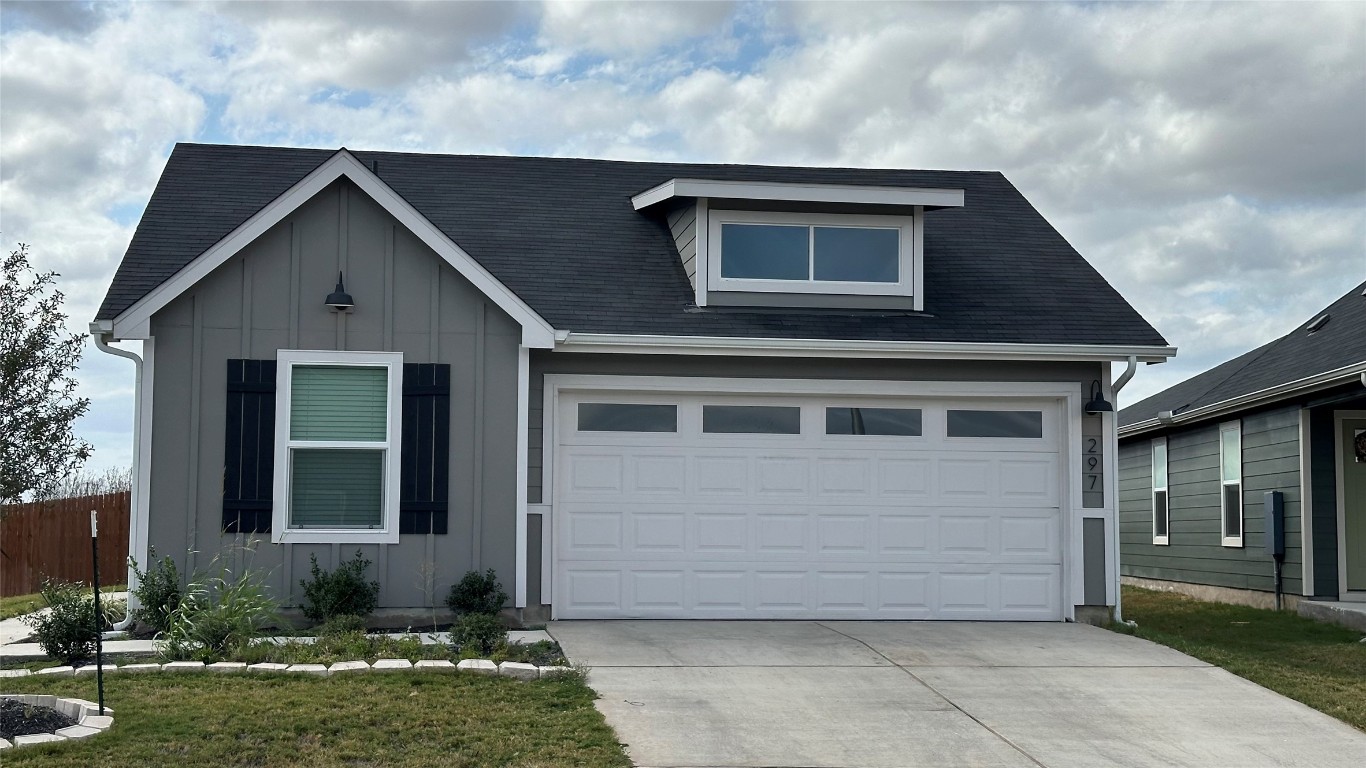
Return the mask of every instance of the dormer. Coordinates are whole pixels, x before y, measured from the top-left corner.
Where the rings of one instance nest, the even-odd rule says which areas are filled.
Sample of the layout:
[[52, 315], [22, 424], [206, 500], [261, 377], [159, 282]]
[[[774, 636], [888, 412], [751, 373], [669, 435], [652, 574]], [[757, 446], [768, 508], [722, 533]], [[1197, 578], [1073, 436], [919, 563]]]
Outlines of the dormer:
[[907, 187], [751, 182], [675, 178], [632, 197], [635, 210], [662, 208], [695, 293], [697, 306], [812, 306], [817, 307], [923, 309], [923, 232], [925, 211], [964, 205], [964, 190]]

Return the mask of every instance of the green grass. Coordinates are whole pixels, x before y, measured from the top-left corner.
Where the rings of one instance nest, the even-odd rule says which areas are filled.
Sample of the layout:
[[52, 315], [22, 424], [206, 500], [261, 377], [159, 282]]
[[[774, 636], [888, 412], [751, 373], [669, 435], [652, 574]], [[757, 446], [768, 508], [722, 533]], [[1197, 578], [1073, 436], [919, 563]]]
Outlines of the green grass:
[[[108, 765], [169, 766], [511, 766], [522, 768], [557, 766], [630, 766], [615, 736], [591, 703], [596, 695], [576, 677], [526, 682], [467, 674], [420, 673], [368, 674], [321, 679], [312, 677], [164, 673], [152, 675], [113, 675], [106, 679], [106, 704], [116, 712], [112, 730], [83, 742], [5, 750], [5, 768]], [[93, 679], [37, 679], [30, 677], [3, 681], [6, 692], [67, 695], [95, 700]]]
[[[0, 620], [11, 618], [35, 611], [46, 606], [40, 594], [35, 593], [4, 598], [0, 598]], [[101, 593], [121, 592], [126, 590], [126, 585], [112, 585], [101, 588]]]
[[1366, 731], [1366, 646], [1359, 631], [1303, 618], [1293, 613], [1198, 601], [1178, 594], [1123, 587], [1124, 617], [1137, 623], [1137, 630], [1117, 625], [1115, 629], [1177, 649], [1328, 714]]

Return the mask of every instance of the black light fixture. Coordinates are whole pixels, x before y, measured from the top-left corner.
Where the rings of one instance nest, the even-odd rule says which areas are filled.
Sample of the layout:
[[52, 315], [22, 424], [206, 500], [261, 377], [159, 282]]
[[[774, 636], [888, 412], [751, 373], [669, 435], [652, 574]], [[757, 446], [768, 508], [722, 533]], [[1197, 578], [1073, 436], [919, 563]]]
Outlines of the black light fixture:
[[1102, 389], [1099, 380], [1094, 380], [1091, 389], [1091, 400], [1086, 404], [1084, 409], [1087, 414], [1097, 414], [1111, 412], [1115, 411], [1112, 404], [1105, 400], [1102, 393]]
[[334, 312], [349, 312], [354, 308], [354, 303], [350, 294], [346, 292], [344, 285], [342, 273], [339, 271], [337, 284], [334, 292], [328, 295], [324, 303]]

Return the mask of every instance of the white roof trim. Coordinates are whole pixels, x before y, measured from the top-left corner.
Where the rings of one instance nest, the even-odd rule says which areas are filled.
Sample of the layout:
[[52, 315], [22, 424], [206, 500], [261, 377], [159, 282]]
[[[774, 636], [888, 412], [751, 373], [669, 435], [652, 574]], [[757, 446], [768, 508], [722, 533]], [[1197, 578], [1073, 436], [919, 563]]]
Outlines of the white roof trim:
[[813, 202], [945, 207], [960, 207], [964, 205], [964, 191], [959, 189], [919, 188], [884, 186], [780, 183], [774, 182], [744, 182], [675, 178], [631, 198], [634, 208], [640, 210], [675, 197], [700, 198], [720, 198], [798, 202]]
[[554, 341], [554, 328], [348, 151], [342, 149], [168, 279], [148, 293], [114, 319], [112, 330], [116, 339], [145, 338], [150, 317], [340, 177], [346, 176], [522, 326], [522, 345], [533, 348], [552, 348]]
[[753, 338], [595, 334], [570, 332], [561, 336], [554, 349], [558, 352], [780, 356], [848, 358], [959, 359], [1079, 361], [1127, 360], [1131, 356], [1145, 362], [1162, 362], [1176, 354], [1175, 347], [1045, 344], [927, 342]]
[[1157, 418], [1122, 426], [1118, 430], [1120, 437], [1128, 437], [1178, 424], [1208, 419], [1276, 401], [1292, 395], [1303, 394], [1336, 386], [1366, 375], [1366, 361], [1310, 376], [1183, 412], [1164, 421]]

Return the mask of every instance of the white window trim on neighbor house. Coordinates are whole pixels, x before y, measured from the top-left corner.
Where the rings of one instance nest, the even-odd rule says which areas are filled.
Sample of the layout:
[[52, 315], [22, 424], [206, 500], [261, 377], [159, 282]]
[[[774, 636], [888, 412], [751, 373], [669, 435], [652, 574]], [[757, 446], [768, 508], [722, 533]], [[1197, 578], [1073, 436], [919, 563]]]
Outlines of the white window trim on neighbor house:
[[[1170, 496], [1168, 489], [1170, 480], [1168, 473], [1169, 467], [1167, 438], [1159, 437], [1152, 440], [1152, 512], [1153, 536], [1152, 540], [1154, 545], [1168, 545], [1170, 536]], [[1159, 493], [1162, 494], [1163, 502], [1160, 513], [1165, 517], [1162, 528], [1166, 532], [1158, 535], [1159, 506], [1157, 502]], [[1158, 482], [1158, 470], [1161, 466], [1161, 483]]]
[[[841, 295], [900, 296], [914, 297], [919, 305], [922, 274], [922, 207], [916, 205], [914, 214], [897, 216], [879, 215], [808, 213], [708, 209], [707, 214], [707, 241], [706, 256], [710, 261], [706, 270], [707, 289], [713, 291], [772, 292]], [[723, 224], [753, 224], [802, 225], [810, 227], [861, 227], [898, 230], [898, 280], [894, 282], [864, 282], [815, 280], [813, 272], [807, 280], [727, 278], [722, 276], [722, 264], [725, 258], [722, 237]]]
[[[399, 434], [402, 404], [402, 353], [295, 350], [280, 350], [277, 355], [276, 417], [272, 541], [276, 543], [399, 543], [399, 487], [400, 467]], [[360, 448], [384, 450], [381, 525], [374, 528], [307, 528], [291, 527], [291, 449], [322, 446], [339, 449]], [[292, 372], [295, 366], [303, 365], [384, 367], [387, 371], [387, 401], [386, 438], [383, 442], [319, 441], [291, 440], [290, 435], [290, 419]]]
[[[1243, 467], [1240, 420], [1221, 423], [1219, 427], [1219, 459], [1221, 544], [1226, 547], [1240, 548], [1244, 546], [1245, 520], [1245, 513], [1242, 496], [1243, 480]], [[1238, 472], [1236, 478], [1230, 478], [1226, 472], [1225, 434], [1232, 434], [1236, 439], [1236, 454]], [[1236, 486], [1238, 490], [1237, 496], [1239, 508], [1238, 513], [1239, 526], [1237, 531], [1230, 531], [1228, 524], [1229, 518], [1227, 506], [1227, 490], [1228, 486]]]

